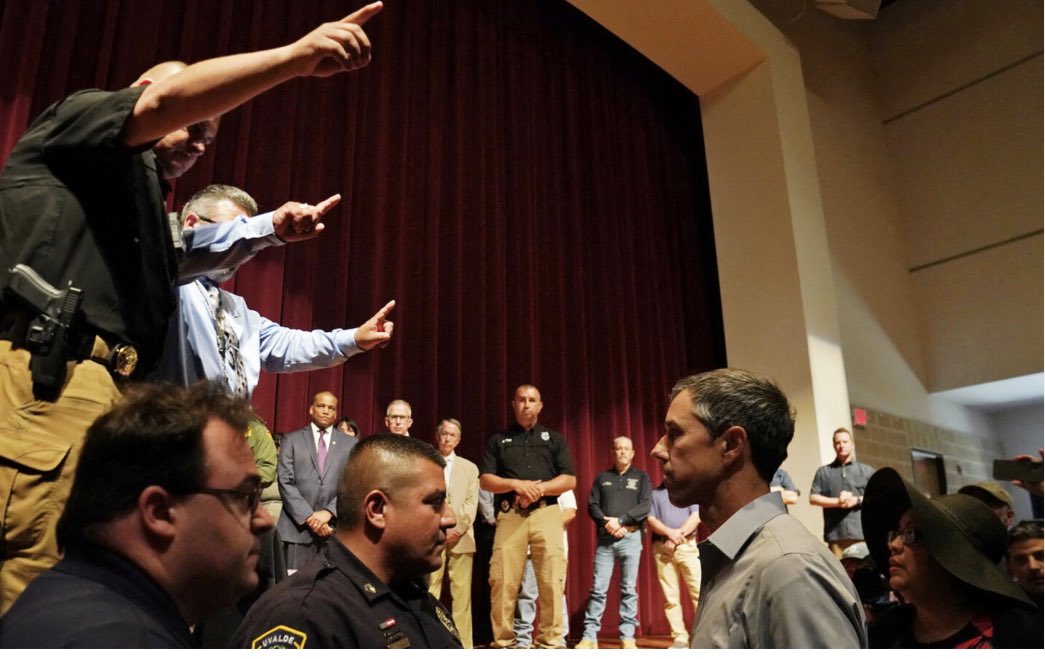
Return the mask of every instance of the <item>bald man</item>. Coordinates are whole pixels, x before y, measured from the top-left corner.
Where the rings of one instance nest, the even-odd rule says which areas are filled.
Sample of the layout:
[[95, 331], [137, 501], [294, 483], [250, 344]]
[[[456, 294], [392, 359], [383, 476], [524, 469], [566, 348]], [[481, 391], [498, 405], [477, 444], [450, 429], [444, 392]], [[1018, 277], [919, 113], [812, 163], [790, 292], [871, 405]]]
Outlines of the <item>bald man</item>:
[[511, 402], [515, 423], [505, 430], [490, 437], [481, 467], [480, 487], [495, 494], [497, 522], [490, 573], [491, 593], [491, 621], [495, 647], [511, 647], [516, 641], [513, 627], [516, 602], [525, 569], [528, 546], [537, 577], [540, 612], [540, 633], [534, 642], [537, 648], [564, 648], [563, 601], [565, 558], [563, 547], [563, 518], [557, 499], [558, 495], [577, 486], [573, 466], [564, 436], [537, 423], [543, 404], [539, 390], [529, 383], [516, 388]]
[[[298, 40], [280, 48], [210, 59], [186, 67], [176, 61], [151, 68], [128, 88], [119, 91], [81, 90], [46, 108], [15, 145], [0, 176], [0, 277], [14, 282], [0, 281], [0, 429], [0, 488], [8, 502], [0, 508], [0, 612], [6, 610], [29, 581], [60, 558], [54, 534], [57, 516], [66, 500], [87, 427], [120, 398], [115, 378], [150, 369], [158, 358], [174, 306], [173, 282], [223, 266], [180, 263], [182, 248], [213, 256], [200, 242], [217, 241], [221, 228], [208, 228], [182, 240], [167, 218], [165, 200], [170, 184], [193, 166], [215, 137], [221, 115], [273, 86], [299, 76], [326, 76], [364, 66], [370, 61], [370, 43], [361, 26], [382, 9], [378, 1], [339, 21], [325, 23]], [[58, 290], [56, 309], [76, 310], [69, 319], [53, 318], [53, 333], [28, 331], [51, 292], [40, 284], [40, 296], [18, 294], [36, 278]], [[295, 228], [307, 234], [315, 229], [307, 224]]]
[[433, 446], [406, 436], [385, 434], [366, 437], [354, 448], [340, 481], [337, 503], [338, 528], [319, 559], [270, 590], [252, 607], [233, 639], [233, 647], [258, 649], [413, 648], [460, 649], [461, 641], [447, 610], [430, 594], [424, 577], [440, 567], [448, 533], [457, 523], [447, 499], [443, 459]]
[[308, 411], [310, 419], [309, 426], [287, 433], [281, 443], [277, 473], [277, 478], [283, 505], [277, 528], [279, 534], [284, 543], [288, 571], [301, 569], [320, 553], [336, 526], [336, 500], [338, 481], [351, 450], [358, 440], [332, 427], [337, 419], [337, 399], [329, 390], [315, 394]]

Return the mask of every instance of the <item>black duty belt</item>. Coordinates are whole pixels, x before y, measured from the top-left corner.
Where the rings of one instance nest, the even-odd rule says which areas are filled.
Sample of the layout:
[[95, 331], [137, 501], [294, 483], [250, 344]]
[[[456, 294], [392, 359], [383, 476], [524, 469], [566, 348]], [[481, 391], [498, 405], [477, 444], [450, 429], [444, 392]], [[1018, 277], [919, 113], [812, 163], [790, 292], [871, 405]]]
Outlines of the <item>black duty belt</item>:
[[526, 515], [551, 505], [557, 505], [558, 501], [558, 496], [545, 496], [526, 507], [515, 505], [513, 509], [521, 514]]

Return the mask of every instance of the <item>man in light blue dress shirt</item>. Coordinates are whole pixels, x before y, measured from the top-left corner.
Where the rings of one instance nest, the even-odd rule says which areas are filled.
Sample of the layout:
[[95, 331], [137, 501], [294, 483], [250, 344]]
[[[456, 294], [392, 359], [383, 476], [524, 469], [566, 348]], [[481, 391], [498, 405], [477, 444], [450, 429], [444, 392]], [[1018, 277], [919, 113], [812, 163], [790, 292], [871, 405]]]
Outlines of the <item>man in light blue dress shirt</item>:
[[[220, 288], [219, 284], [235, 275], [235, 268], [229, 268], [177, 288], [179, 313], [172, 317], [161, 365], [149, 377], [188, 384], [201, 379], [223, 382], [232, 393], [248, 399], [258, 382], [261, 370], [278, 373], [318, 369], [337, 365], [354, 355], [387, 342], [391, 338], [393, 323], [385, 319], [395, 304], [392, 300], [359, 328], [309, 331], [286, 328], [265, 318], [249, 308], [243, 298]], [[186, 229], [214, 223], [231, 225], [229, 231], [238, 236], [254, 238], [250, 243], [255, 253], [268, 246], [316, 237], [323, 229], [322, 216], [338, 203], [340, 196], [336, 195], [314, 206], [290, 201], [273, 212], [257, 215], [257, 203], [245, 192], [230, 185], [211, 185], [196, 193], [183, 208], [180, 219]]]

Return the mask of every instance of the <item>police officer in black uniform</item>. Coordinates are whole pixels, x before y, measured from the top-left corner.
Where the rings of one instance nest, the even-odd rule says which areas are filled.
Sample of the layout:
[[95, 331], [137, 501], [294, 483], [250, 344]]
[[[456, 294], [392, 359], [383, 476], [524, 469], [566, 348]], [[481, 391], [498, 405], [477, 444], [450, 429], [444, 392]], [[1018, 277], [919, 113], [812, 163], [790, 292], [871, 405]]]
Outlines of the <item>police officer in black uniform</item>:
[[442, 458], [432, 445], [404, 436], [384, 434], [365, 438], [353, 450], [339, 484], [337, 507], [338, 529], [322, 553], [306, 566], [271, 589], [251, 609], [231, 642], [233, 647], [258, 649], [291, 648], [462, 648], [459, 636], [448, 612], [428, 591], [425, 575], [439, 568], [448, 530], [457, 523], [447, 502]]
[[516, 389], [511, 403], [516, 423], [504, 431], [491, 436], [480, 469], [480, 484], [483, 489], [496, 494], [497, 527], [490, 570], [493, 647], [511, 647], [514, 643], [514, 611], [529, 547], [537, 578], [540, 609], [540, 633], [534, 642], [539, 649], [563, 647], [564, 634], [562, 605], [565, 574], [565, 558], [563, 546], [563, 517], [557, 502], [558, 495], [576, 486], [572, 461], [563, 435], [538, 424], [538, 417], [543, 407], [539, 390], [532, 385], [524, 384]]

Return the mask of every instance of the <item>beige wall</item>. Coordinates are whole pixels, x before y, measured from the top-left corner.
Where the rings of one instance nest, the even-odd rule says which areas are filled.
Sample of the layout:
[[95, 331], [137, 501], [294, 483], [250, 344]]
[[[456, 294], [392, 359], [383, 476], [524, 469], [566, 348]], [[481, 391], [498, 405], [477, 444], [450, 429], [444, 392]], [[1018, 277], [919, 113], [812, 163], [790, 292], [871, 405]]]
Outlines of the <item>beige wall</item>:
[[[944, 456], [947, 492], [954, 493], [962, 486], [991, 478], [993, 460], [1003, 451], [1000, 441], [989, 438], [936, 427], [922, 422], [868, 409], [868, 423], [866, 427], [854, 429], [854, 441], [857, 447], [858, 459], [875, 467], [893, 467], [905, 478], [913, 479], [911, 455], [911, 449], [919, 449]], [[1016, 496], [1015, 488], [1004, 482], [1003, 486]]]
[[[950, 1], [925, 0], [888, 7], [875, 22], [851, 23], [808, 8], [800, 17], [776, 0], [660, 0], [653, 4], [623, 0], [571, 0], [580, 8], [701, 96], [729, 363], [777, 378], [799, 410], [799, 423], [787, 468], [805, 493], [816, 466], [831, 459], [830, 429], [849, 424], [849, 402], [959, 438], [944, 446], [958, 465], [970, 443], [987, 442], [985, 451], [998, 451], [987, 416], [930, 395], [946, 382], [977, 381], [1041, 370], [1042, 266], [1040, 238], [1013, 243], [1009, 254], [999, 247], [988, 260], [1005, 255], [1006, 266], [991, 269], [987, 287], [977, 277], [977, 259], [911, 272], [916, 254], [949, 253], [958, 244], [983, 245], [983, 234], [937, 221], [932, 231], [972, 242], [944, 244], [922, 234], [920, 197], [914, 181], [928, 181], [933, 167], [946, 169], [955, 156], [951, 144], [929, 128], [910, 129], [950, 104], [926, 103], [965, 84], [971, 97], [1031, 105], [1029, 111], [1007, 108], [1006, 120], [984, 139], [987, 144], [1020, 144], [1021, 175], [1014, 177], [997, 160], [989, 173], [967, 168], [969, 174], [1007, 183], [980, 190], [1006, 199], [979, 200], [981, 208], [1006, 208], [1005, 228], [1042, 227], [1040, 162], [1041, 130], [1040, 62], [1025, 61], [1029, 74], [1012, 58], [1027, 57], [1023, 47], [991, 47], [991, 42], [1016, 33], [1040, 37], [1041, 3], [1012, 2], [1019, 19], [985, 19], [983, 0], [968, 0], [981, 11], [948, 13]], [[998, 113], [954, 96], [951, 120], [966, 126]], [[793, 511], [818, 533], [820, 512], [803, 503]], [[884, 22], [882, 17], [905, 4], [918, 6], [904, 21]], [[1002, 61], [1013, 63], [1008, 73], [977, 83]], [[958, 55], [941, 51], [956, 37], [970, 42]], [[993, 221], [970, 211], [973, 224]], [[991, 328], [992, 313], [1006, 329]], [[891, 79], [881, 72], [891, 66], [897, 69]], [[1037, 86], [1027, 84], [1037, 66]], [[1013, 316], [1021, 306], [1031, 318]]]
[[893, 162], [910, 267], [923, 331], [927, 390], [940, 391], [1041, 372], [1043, 357], [1042, 219], [1044, 214], [1042, 175], [1043, 143], [1042, 29], [1043, 5], [1039, 0], [966, 0], [960, 3], [924, 0], [892, 6], [870, 29], [871, 60], [876, 70], [887, 144]]
[[[1039, 372], [1043, 361], [1042, 178], [1041, 2], [920, 0], [887, 7], [874, 22], [845, 22], [814, 10], [799, 17], [773, 0], [753, 0], [801, 52], [832, 259], [848, 388], [853, 403], [960, 431], [991, 435], [984, 415], [930, 395], [934, 392]], [[1023, 239], [912, 272], [916, 267], [1023, 235]]]

